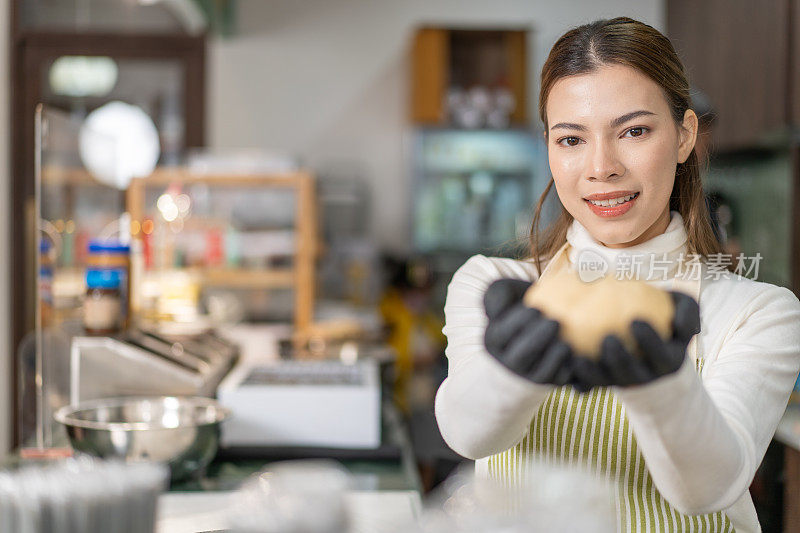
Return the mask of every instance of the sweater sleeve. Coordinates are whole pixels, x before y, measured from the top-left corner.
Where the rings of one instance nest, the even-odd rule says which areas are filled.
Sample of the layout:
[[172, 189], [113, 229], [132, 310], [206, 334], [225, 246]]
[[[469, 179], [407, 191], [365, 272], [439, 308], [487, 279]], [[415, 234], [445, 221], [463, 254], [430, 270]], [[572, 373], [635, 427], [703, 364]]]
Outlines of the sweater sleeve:
[[771, 286], [755, 296], [734, 320], [715, 361], [704, 369], [702, 382], [691, 361], [686, 361], [676, 373], [639, 387], [620, 388], [615, 391], [625, 406], [628, 418], [655, 485], [666, 499], [682, 513], [701, 514], [719, 511], [732, 505], [748, 488], [782, 416], [800, 368], [800, 303], [795, 295], [786, 288]]
[[447, 338], [448, 375], [437, 391], [435, 402], [435, 412], [440, 431], [445, 441], [455, 451], [468, 459], [477, 459], [501, 452], [513, 446], [523, 438], [538, 407], [552, 390], [551, 386], [538, 385], [516, 375], [493, 358], [484, 347], [484, 332], [487, 321], [483, 306], [483, 295], [489, 284], [496, 279], [507, 277], [533, 281], [538, 277], [532, 263], [476, 255], [469, 259], [454, 275], [448, 288], [445, 306], [445, 325], [443, 331]]

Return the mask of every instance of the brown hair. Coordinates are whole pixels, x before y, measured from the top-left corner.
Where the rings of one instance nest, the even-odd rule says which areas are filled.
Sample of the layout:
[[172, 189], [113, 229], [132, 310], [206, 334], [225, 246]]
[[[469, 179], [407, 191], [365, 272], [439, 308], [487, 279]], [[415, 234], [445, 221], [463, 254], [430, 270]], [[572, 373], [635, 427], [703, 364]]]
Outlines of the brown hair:
[[[547, 133], [546, 102], [551, 89], [558, 80], [567, 76], [588, 73], [605, 64], [621, 64], [637, 69], [659, 84], [669, 104], [673, 118], [678, 124], [682, 124], [685, 111], [691, 107], [690, 87], [682, 64], [668, 38], [649, 25], [626, 17], [601, 20], [574, 28], [563, 35], [552, 48], [542, 69], [539, 103], [539, 114]], [[693, 148], [686, 162], [677, 165], [675, 180], [668, 207], [681, 213], [688, 236], [688, 253], [700, 255], [703, 259], [710, 254], [723, 251], [712, 230], [703, 192], [698, 158]], [[541, 273], [541, 258], [551, 258], [566, 241], [567, 231], [574, 218], [562, 205], [560, 215], [546, 230], [540, 241], [539, 223], [544, 202], [554, 183], [552, 176], [536, 206], [530, 233], [530, 251]]]

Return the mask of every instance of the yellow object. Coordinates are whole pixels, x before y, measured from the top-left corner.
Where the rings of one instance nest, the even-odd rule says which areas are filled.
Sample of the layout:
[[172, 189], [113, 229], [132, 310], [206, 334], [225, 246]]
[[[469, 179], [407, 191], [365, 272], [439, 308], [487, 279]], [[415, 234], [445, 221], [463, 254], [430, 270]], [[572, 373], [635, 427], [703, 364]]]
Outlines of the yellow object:
[[630, 331], [630, 325], [633, 320], [643, 320], [650, 323], [659, 335], [666, 340], [671, 336], [674, 305], [669, 293], [640, 280], [622, 280], [612, 276], [606, 276], [591, 282], [583, 282], [576, 271], [564, 269], [533, 284], [524, 296], [524, 304], [542, 311], [545, 316], [561, 323], [560, 335], [577, 354], [592, 358], [599, 357], [602, 341], [609, 333], [618, 336], [626, 348], [632, 353], [637, 352], [637, 343]]
[[380, 310], [383, 317], [390, 330], [387, 342], [395, 350], [397, 357], [395, 365], [396, 371], [396, 379], [394, 387], [394, 395], [397, 406], [406, 413], [409, 409], [408, 392], [408, 386], [414, 371], [414, 360], [420, 344], [425, 343], [444, 347], [446, 341], [442, 331], [443, 323], [429, 311], [417, 315], [405, 302], [401, 292], [396, 289], [389, 289], [381, 300]]

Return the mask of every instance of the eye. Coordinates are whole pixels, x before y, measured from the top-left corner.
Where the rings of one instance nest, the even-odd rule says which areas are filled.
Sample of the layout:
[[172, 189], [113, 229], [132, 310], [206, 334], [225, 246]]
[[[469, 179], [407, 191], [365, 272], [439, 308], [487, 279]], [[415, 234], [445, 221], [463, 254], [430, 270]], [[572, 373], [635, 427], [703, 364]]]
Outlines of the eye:
[[564, 145], [564, 141], [566, 141], [566, 145], [569, 146], [575, 146], [580, 143], [580, 139], [576, 137], [564, 137], [562, 138], [557, 140], [557, 144], [562, 145]]
[[644, 135], [648, 130], [649, 132], [649, 128], [645, 127], [635, 127], [627, 130], [626, 133], [627, 134], [629, 133], [631, 137], [638, 137]]

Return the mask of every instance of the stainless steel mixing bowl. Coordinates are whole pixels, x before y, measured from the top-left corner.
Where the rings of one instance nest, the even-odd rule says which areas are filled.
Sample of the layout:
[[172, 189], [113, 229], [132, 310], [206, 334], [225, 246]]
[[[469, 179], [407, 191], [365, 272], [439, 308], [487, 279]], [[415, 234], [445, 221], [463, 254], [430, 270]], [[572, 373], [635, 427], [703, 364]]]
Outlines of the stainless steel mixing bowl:
[[220, 423], [229, 415], [229, 411], [212, 399], [201, 397], [166, 397], [126, 397], [89, 401], [73, 406], [62, 407], [54, 415], [56, 420], [65, 425], [73, 448], [77, 451], [103, 458], [121, 458], [127, 461], [150, 461], [167, 463], [170, 467], [173, 480], [184, 478], [208, 465], [216, 454], [219, 440]]

